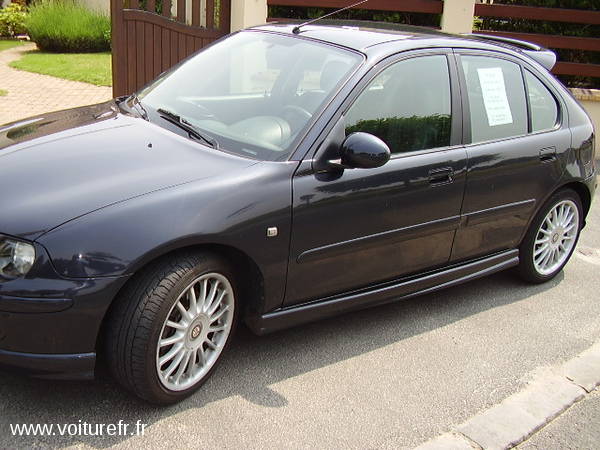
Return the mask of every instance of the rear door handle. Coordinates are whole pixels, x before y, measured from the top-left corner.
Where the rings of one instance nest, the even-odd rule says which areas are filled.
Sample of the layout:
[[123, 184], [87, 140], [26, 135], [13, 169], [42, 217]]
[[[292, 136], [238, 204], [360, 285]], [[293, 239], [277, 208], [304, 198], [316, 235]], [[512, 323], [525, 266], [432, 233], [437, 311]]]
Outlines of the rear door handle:
[[433, 169], [429, 170], [429, 181], [430, 185], [435, 186], [449, 183], [453, 182], [454, 178], [454, 170], [450, 167], [446, 167], [444, 168]]
[[556, 152], [556, 148], [554, 147], [548, 147], [540, 150], [539, 153], [540, 161], [545, 162], [552, 162], [556, 160], [557, 158]]

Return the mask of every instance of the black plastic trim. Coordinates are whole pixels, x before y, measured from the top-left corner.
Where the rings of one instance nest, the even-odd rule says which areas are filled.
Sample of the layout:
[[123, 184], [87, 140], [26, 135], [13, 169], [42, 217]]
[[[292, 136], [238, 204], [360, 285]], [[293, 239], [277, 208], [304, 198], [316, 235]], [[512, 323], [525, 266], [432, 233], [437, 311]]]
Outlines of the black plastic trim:
[[488, 221], [495, 216], [516, 215], [522, 215], [529, 218], [535, 208], [536, 199], [529, 199], [523, 201], [502, 205], [494, 207], [465, 214], [466, 220], [466, 226], [471, 226]]
[[308, 250], [299, 255], [297, 259], [298, 263], [303, 263], [333, 257], [352, 252], [379, 245], [382, 241], [388, 242], [399, 242], [436, 233], [455, 230], [459, 226], [460, 220], [460, 215], [451, 217], [383, 232], [332, 244]]
[[23, 353], [4, 350], [0, 350], [0, 366], [19, 372], [25, 372], [29, 375], [39, 378], [70, 380], [88, 380], [94, 378], [94, 372], [96, 357], [96, 353], [66, 354], [37, 354]]
[[5, 295], [0, 295], [0, 312], [23, 313], [50, 313], [63, 311], [70, 308], [73, 304], [73, 300], [62, 298], [57, 299], [43, 298], [31, 298], [17, 297]]
[[421, 276], [399, 280], [371, 287], [360, 291], [356, 291], [278, 310], [258, 316], [248, 317], [246, 321], [249, 327], [257, 334], [261, 335], [354, 310], [408, 298], [419, 295], [432, 292], [481, 277], [516, 266], [519, 262], [519, 252], [517, 248], [477, 260], [468, 262]]

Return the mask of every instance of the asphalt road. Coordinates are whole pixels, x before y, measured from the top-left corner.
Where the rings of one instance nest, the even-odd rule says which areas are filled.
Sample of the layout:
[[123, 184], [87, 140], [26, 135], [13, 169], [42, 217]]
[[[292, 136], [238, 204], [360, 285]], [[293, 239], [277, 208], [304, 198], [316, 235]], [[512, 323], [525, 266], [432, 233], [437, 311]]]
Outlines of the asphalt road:
[[[535, 374], [566, 361], [600, 340], [600, 201], [597, 197], [577, 252], [563, 273], [550, 283], [539, 286], [525, 285], [509, 271], [431, 295], [346, 315], [263, 337], [256, 337], [243, 328], [222, 364], [200, 392], [181, 404], [164, 409], [149, 406], [136, 400], [109, 380], [87, 383], [74, 383], [31, 380], [0, 372], [0, 448], [60, 447], [75, 446], [87, 447], [234, 448], [398, 448], [415, 446], [445, 431], [521, 389]], [[138, 421], [147, 424], [144, 436], [64, 436], [14, 437], [9, 424], [21, 423], [92, 424], [116, 424], [121, 420], [133, 429]], [[577, 422], [591, 420], [579, 430], [598, 437], [600, 423], [597, 419], [597, 395], [590, 414], [578, 416]], [[563, 427], [570, 430], [569, 416], [565, 416]]]

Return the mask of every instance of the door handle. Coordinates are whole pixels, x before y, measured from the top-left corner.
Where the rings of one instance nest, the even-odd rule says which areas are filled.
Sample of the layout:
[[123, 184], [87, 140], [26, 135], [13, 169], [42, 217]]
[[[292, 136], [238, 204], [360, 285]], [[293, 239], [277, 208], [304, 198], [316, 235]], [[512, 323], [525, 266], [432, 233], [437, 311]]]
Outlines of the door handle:
[[548, 148], [544, 148], [539, 151], [539, 155], [540, 161], [545, 162], [552, 162], [556, 160], [557, 158], [556, 152], [556, 148], [554, 147], [546, 147]]
[[434, 186], [451, 183], [454, 179], [454, 170], [450, 167], [443, 168], [433, 169], [429, 170], [429, 181], [430, 185]]

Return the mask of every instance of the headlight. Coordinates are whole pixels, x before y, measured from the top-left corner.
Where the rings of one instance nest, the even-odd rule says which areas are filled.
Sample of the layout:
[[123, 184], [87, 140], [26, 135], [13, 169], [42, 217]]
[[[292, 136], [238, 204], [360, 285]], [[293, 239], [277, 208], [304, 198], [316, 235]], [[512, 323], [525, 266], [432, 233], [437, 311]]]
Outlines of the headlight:
[[17, 278], [25, 275], [29, 271], [33, 264], [35, 259], [35, 249], [33, 245], [21, 241], [13, 240], [8, 238], [0, 237], [0, 277], [11, 279]]

